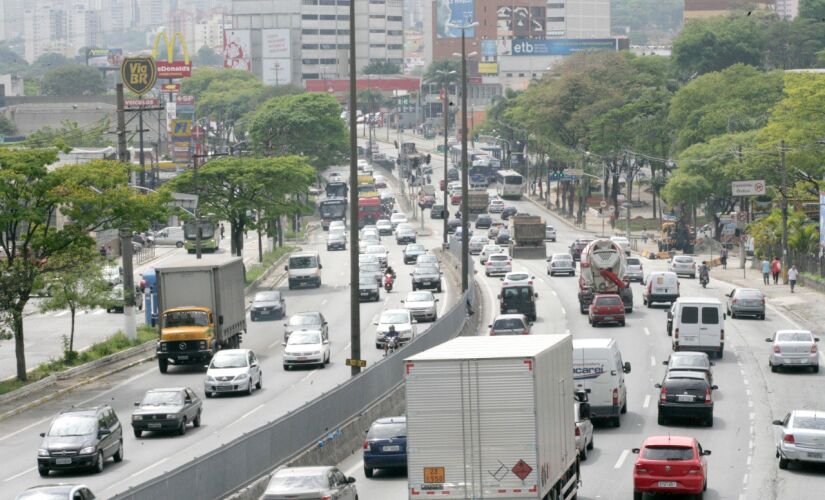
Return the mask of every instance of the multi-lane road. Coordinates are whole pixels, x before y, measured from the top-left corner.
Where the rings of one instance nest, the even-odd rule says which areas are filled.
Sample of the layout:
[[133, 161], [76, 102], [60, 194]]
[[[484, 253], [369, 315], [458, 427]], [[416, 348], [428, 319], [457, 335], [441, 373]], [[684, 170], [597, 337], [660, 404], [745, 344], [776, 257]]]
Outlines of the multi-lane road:
[[[195, 367], [172, 368], [164, 375], [159, 373], [156, 363], [142, 364], [4, 421], [0, 433], [0, 447], [5, 451], [0, 458], [0, 491], [13, 495], [34, 483], [83, 482], [90, 486], [98, 497], [107, 498], [204, 454], [241, 435], [277, 418], [336, 386], [350, 376], [350, 368], [343, 363], [350, 355], [349, 308], [349, 252], [326, 252], [325, 232], [315, 231], [303, 249], [321, 251], [324, 265], [323, 284], [320, 289], [288, 290], [285, 282], [272, 284], [285, 295], [288, 314], [304, 311], [321, 310], [329, 323], [332, 359], [326, 369], [300, 369], [285, 371], [282, 366], [283, 320], [247, 322], [248, 331], [244, 336], [242, 347], [252, 349], [262, 362], [263, 389], [250, 396], [228, 396], [204, 400], [203, 425], [181, 436], [147, 434], [139, 439], [134, 438], [129, 424], [134, 402], [139, 401], [147, 389], [159, 387], [189, 386], [202, 395], [204, 371]], [[40, 440], [38, 434], [47, 430], [50, 419], [64, 407], [111, 404], [125, 428], [124, 437], [125, 460], [121, 463], [108, 462], [102, 474], [53, 474], [48, 478], [40, 478], [36, 470], [36, 453]], [[370, 364], [380, 360], [384, 352], [374, 348], [375, 329], [371, 322], [385, 309], [402, 307], [401, 301], [411, 288], [406, 272], [411, 267], [403, 263], [400, 246], [389, 236], [382, 239], [390, 252], [389, 261], [400, 276], [391, 294], [381, 293], [381, 301], [361, 304], [361, 333], [362, 357]], [[439, 303], [440, 313], [456, 301], [458, 294], [447, 278]], [[431, 236], [419, 237], [419, 242], [430, 248], [440, 248], [440, 236], [434, 232]], [[417, 324], [420, 333], [426, 331], [428, 323]]]

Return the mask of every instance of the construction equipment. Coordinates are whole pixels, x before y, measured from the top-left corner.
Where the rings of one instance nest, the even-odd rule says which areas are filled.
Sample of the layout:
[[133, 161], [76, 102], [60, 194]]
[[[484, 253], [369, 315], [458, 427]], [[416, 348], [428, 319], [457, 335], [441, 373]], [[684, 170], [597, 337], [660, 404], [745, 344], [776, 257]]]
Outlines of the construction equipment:
[[683, 218], [673, 220], [663, 220], [661, 226], [658, 242], [659, 251], [664, 252], [674, 250], [680, 250], [687, 254], [693, 253], [696, 240], [695, 232]]

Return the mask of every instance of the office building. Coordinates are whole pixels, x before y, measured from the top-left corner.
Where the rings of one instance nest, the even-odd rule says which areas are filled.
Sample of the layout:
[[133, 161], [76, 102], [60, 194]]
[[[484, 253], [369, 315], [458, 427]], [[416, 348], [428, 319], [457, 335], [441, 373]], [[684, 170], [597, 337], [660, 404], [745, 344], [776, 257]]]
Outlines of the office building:
[[[692, 19], [699, 19], [703, 18], [727, 15], [744, 3], [740, 0], [685, 0], [684, 5], [683, 17], [686, 22]], [[753, 2], [753, 8], [770, 10], [774, 8], [774, 0], [757, 0]]]

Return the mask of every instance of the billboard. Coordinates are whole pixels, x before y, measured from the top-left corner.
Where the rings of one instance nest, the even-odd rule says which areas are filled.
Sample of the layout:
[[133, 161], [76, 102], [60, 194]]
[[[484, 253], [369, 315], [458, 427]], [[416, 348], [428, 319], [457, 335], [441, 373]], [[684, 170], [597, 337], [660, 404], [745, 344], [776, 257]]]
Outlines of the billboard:
[[494, 62], [480, 62], [478, 65], [478, 74], [498, 74], [498, 64]]
[[291, 78], [292, 74], [291, 59], [287, 58], [268, 58], [263, 60], [263, 70], [262, 77], [264, 85], [283, 85], [292, 83]]
[[[473, 22], [475, 18], [474, 13], [474, 0], [436, 0], [436, 29], [438, 38], [460, 38], [463, 31], [450, 25], [465, 25]], [[465, 31], [465, 38], [475, 38], [474, 27]]]
[[[188, 47], [182, 34], [179, 31], [173, 34], [171, 40], [165, 31], [157, 34], [154, 40], [152, 52], [152, 56], [155, 60], [157, 66], [158, 78], [182, 78], [191, 76], [192, 65], [188, 51]], [[162, 60], [159, 56], [158, 49], [162, 39], [166, 48], [166, 59]], [[183, 60], [175, 60], [175, 46], [179, 41]]]
[[582, 50], [617, 50], [621, 48], [618, 39], [611, 38], [599, 39], [559, 39], [539, 40], [527, 39], [499, 40], [499, 55], [528, 56], [566, 56]]
[[290, 29], [262, 29], [262, 56], [264, 59], [271, 58], [277, 59], [282, 58], [291, 58], [291, 46]]
[[251, 30], [224, 30], [224, 67], [228, 68], [251, 71], [252, 54], [251, 53]]
[[536, 7], [520, 6], [500, 6], [497, 10], [497, 38], [525, 38], [544, 39], [546, 30], [546, 8], [541, 6]]
[[497, 55], [496, 40], [480, 40], [481, 55], [486, 58], [489, 57], [494, 57]]
[[123, 60], [123, 50], [118, 48], [103, 49], [97, 48], [89, 48], [87, 55], [88, 66], [103, 68], [116, 68], [120, 67]]

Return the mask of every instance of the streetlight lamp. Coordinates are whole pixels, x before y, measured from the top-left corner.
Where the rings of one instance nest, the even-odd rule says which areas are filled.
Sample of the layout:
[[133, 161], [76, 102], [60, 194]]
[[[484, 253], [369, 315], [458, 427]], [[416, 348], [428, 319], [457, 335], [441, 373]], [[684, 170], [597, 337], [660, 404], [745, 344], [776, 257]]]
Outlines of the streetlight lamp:
[[459, 25], [448, 23], [448, 27], [456, 28], [461, 30], [461, 85], [462, 89], [461, 96], [461, 115], [462, 120], [461, 129], [461, 148], [462, 152], [461, 179], [462, 199], [461, 203], [462, 221], [462, 247], [461, 251], [462, 275], [462, 292], [466, 292], [469, 286], [469, 256], [468, 252], [469, 234], [468, 191], [468, 151], [467, 136], [468, 132], [467, 125], [467, 75], [466, 30], [478, 26], [478, 21], [469, 24]]
[[452, 76], [458, 73], [454, 71], [439, 70], [435, 73], [441, 77], [443, 97], [442, 108], [444, 119], [444, 165], [443, 180], [444, 184], [443, 197], [443, 248], [447, 249], [448, 241], [448, 217], [447, 213], [448, 201], [447, 183], [448, 175], [448, 138], [449, 116], [449, 103], [448, 82]]

